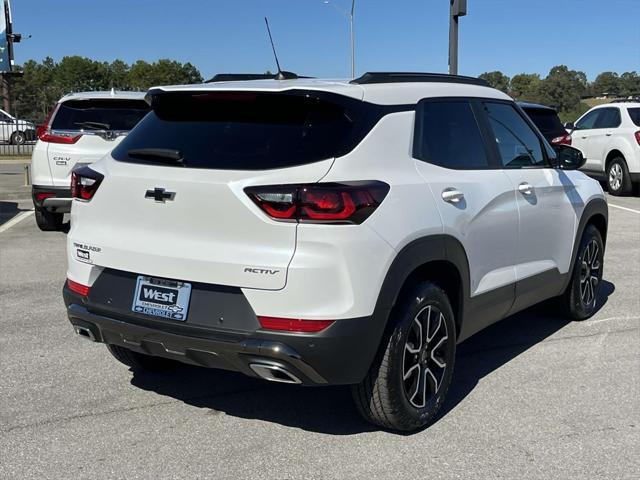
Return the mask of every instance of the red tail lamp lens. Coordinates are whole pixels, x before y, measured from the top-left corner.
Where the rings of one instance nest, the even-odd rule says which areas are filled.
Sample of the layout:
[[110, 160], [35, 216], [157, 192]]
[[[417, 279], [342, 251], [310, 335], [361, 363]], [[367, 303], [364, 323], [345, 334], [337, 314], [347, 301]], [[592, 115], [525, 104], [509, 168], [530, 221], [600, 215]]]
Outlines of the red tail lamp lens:
[[245, 189], [250, 198], [268, 215], [273, 219], [281, 221], [293, 221], [310, 223], [360, 224], [373, 213], [385, 198], [389, 190], [389, 185], [376, 181], [366, 181], [362, 182], [337, 183], [252, 187]]
[[104, 176], [97, 172], [86, 166], [85, 166], [72, 170], [71, 183], [71, 190], [72, 198], [76, 198], [81, 200], [88, 201], [92, 199], [96, 192]]
[[75, 144], [82, 136], [82, 134], [68, 133], [59, 133], [53, 132], [49, 130], [43, 130], [41, 127], [38, 137], [41, 141], [49, 143], [66, 144]]
[[81, 284], [73, 281], [69, 279], [67, 279], [67, 285], [70, 290], [82, 296], [88, 296], [90, 291], [90, 287]]
[[572, 138], [570, 134], [566, 134], [566, 135], [559, 136], [552, 139], [551, 143], [554, 144], [558, 144], [571, 145], [572, 143]]
[[259, 323], [263, 329], [270, 330], [294, 332], [307, 333], [317, 333], [327, 328], [334, 323], [334, 320], [311, 320], [293, 319], [274, 317], [258, 316]]
[[55, 193], [51, 192], [39, 192], [41, 193], [36, 193], [36, 199], [37, 201], [41, 201], [47, 198], [50, 198], [55, 197]]

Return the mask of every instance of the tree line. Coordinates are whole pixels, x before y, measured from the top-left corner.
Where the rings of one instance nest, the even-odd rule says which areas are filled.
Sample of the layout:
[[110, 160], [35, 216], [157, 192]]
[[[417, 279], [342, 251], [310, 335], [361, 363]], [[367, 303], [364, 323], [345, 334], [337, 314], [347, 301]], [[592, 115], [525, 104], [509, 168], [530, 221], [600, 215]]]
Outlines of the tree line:
[[[10, 80], [10, 94], [12, 101], [12, 112], [23, 118], [42, 121], [56, 101], [67, 93], [91, 90], [122, 90], [143, 91], [154, 85], [201, 83], [203, 76], [194, 65], [167, 59], [150, 62], [139, 60], [130, 65], [121, 60], [102, 62], [79, 56], [67, 56], [56, 62], [50, 56], [39, 62], [30, 59], [21, 68], [25, 75]], [[635, 70], [619, 74], [612, 72], [603, 72], [591, 83], [584, 72], [572, 70], [563, 64], [552, 68], [545, 78], [537, 74], [521, 73], [511, 78], [499, 71], [487, 72], [480, 75], [482, 79], [516, 99], [549, 105], [557, 108], [563, 121], [572, 121], [590, 107], [581, 100], [587, 97], [595, 97], [604, 95], [625, 97], [640, 95], [640, 76]]]
[[572, 70], [563, 64], [552, 68], [546, 77], [542, 78], [537, 74], [520, 73], [510, 78], [500, 71], [486, 72], [479, 76], [492, 86], [508, 94], [518, 100], [539, 103], [555, 107], [558, 111], [563, 121], [573, 121], [584, 112], [589, 109], [589, 105], [582, 101], [586, 98], [607, 96], [608, 98], [621, 97], [640, 96], [640, 75], [634, 71], [625, 72], [620, 75], [614, 72], [604, 72], [599, 74], [593, 82], [589, 82], [584, 72]]
[[139, 60], [130, 65], [121, 60], [110, 62], [101, 62], [78, 56], [66, 56], [57, 62], [48, 56], [41, 63], [30, 59], [20, 69], [24, 72], [23, 76], [10, 79], [10, 94], [14, 113], [21, 118], [30, 119], [41, 122], [55, 103], [64, 95], [72, 92], [116, 89], [116, 90], [143, 91], [155, 85], [200, 83], [204, 80], [198, 69], [192, 64], [163, 59], [151, 63]]

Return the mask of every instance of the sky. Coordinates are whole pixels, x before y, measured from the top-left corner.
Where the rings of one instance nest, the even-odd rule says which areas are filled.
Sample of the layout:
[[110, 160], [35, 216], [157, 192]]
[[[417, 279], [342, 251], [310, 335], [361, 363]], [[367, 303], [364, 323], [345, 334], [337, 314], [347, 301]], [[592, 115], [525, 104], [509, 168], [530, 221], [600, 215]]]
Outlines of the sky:
[[[14, 31], [32, 37], [15, 46], [16, 63], [52, 56], [56, 61], [67, 55], [80, 55], [103, 61], [119, 58], [129, 63], [142, 59], [149, 61], [166, 58], [194, 64], [206, 78], [221, 72], [262, 72], [276, 69], [262, 17], [268, 16], [282, 68], [303, 75], [322, 77], [347, 77], [350, 73], [348, 18], [337, 10], [350, 8], [350, 0], [330, 0], [337, 8], [318, 0], [12, 0]], [[510, 76], [522, 72], [546, 75], [551, 67], [560, 64], [585, 72], [591, 81], [602, 71], [640, 71], [640, 0], [468, 0], [468, 15], [460, 19], [459, 73], [476, 76], [485, 71], [500, 70]], [[356, 71], [358, 75], [366, 71], [416, 71], [447, 72], [449, 0], [355, 0]]]

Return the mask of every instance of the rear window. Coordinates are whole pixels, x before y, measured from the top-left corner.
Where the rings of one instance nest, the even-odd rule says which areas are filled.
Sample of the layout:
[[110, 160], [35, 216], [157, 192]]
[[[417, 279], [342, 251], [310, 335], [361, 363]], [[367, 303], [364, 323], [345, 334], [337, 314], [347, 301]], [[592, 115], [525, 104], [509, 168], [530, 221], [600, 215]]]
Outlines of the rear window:
[[556, 112], [552, 110], [540, 109], [529, 109], [525, 108], [524, 110], [543, 135], [546, 137], [551, 136], [558, 136], [565, 135], [566, 132]]
[[117, 160], [131, 162], [176, 165], [192, 168], [247, 170], [273, 169], [305, 164], [344, 155], [357, 144], [371, 127], [374, 120], [362, 102], [326, 92], [297, 91], [285, 93], [257, 92], [195, 92], [159, 93], [152, 98], [153, 110], [111, 154]]
[[640, 108], [629, 108], [628, 111], [631, 118], [631, 119], [636, 126], [640, 126]]
[[70, 100], [61, 104], [58, 109], [51, 125], [52, 130], [96, 130], [129, 131], [149, 112], [150, 106], [143, 100], [90, 99], [92, 100]]

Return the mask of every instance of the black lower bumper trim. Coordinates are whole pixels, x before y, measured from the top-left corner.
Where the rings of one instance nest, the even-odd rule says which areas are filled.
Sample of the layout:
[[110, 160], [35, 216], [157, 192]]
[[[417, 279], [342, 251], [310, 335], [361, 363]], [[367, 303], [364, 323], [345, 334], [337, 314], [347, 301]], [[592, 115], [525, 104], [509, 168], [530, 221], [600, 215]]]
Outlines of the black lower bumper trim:
[[[41, 209], [55, 213], [69, 213], [70, 211], [72, 199], [70, 188], [64, 188], [49, 186], [42, 186], [34, 185], [32, 188], [32, 197], [35, 209]], [[53, 195], [42, 200], [37, 200], [37, 194], [41, 193], [53, 194]]]
[[253, 338], [248, 338], [238, 342], [230, 342], [173, 334], [109, 318], [89, 312], [85, 306], [73, 304], [67, 308], [70, 322], [76, 327], [82, 327], [91, 331], [95, 341], [124, 347], [136, 352], [173, 359], [184, 363], [206, 367], [238, 371], [250, 376], [257, 376], [249, 364], [262, 363], [278, 366], [291, 372], [305, 384], [318, 385], [328, 382], [311, 367], [305, 363], [297, 352], [283, 343]]

